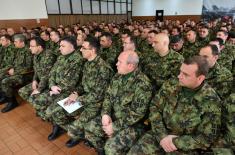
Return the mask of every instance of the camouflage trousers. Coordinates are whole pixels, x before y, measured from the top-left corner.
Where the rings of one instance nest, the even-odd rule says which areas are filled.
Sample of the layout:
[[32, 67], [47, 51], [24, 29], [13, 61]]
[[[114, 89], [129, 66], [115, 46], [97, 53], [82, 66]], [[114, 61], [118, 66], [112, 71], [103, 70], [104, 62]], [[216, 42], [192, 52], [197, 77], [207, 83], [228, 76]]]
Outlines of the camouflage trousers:
[[23, 99], [29, 102], [30, 104], [32, 102], [33, 98], [31, 95], [32, 91], [32, 83], [31, 83], [27, 85], [21, 88], [20, 88], [18, 92], [22, 99]]
[[100, 115], [100, 113], [101, 103], [94, 103], [96, 104], [89, 105], [85, 105], [82, 111], [79, 116], [78, 116], [76, 120], [69, 124], [67, 129], [68, 133], [68, 134], [72, 139], [76, 139], [77, 140], [82, 138], [86, 138], [84, 136], [84, 130], [86, 123], [87, 123], [99, 115]]
[[122, 130], [118, 132], [110, 138], [106, 138], [105, 135], [104, 130], [103, 132], [101, 121], [101, 117], [97, 117], [85, 125], [85, 138], [88, 140], [93, 144], [96, 149], [103, 149], [104, 147], [105, 153], [107, 155], [126, 154], [126, 153], [138, 139], [144, 131], [143, 127], [130, 127], [123, 129]]
[[201, 154], [208, 155], [231, 155], [233, 154], [231, 150], [230, 149], [222, 148], [214, 148], [210, 150], [212, 151], [194, 150], [185, 152], [187, 151], [178, 150], [170, 153], [167, 153], [163, 150], [155, 137], [153, 132], [152, 131], [148, 131], [144, 136], [140, 138], [138, 142], [131, 148], [127, 155], [203, 155]]
[[[4, 79], [10, 77], [6, 72], [8, 71], [5, 69], [0, 69], [0, 82]], [[0, 85], [0, 92], [1, 90], [1, 83]]]
[[38, 116], [39, 116], [44, 120], [50, 121], [51, 119], [52, 118], [48, 118], [46, 114], [46, 110], [48, 107], [50, 105], [55, 102], [56, 103], [58, 101], [63, 99], [69, 95], [68, 93], [63, 93], [56, 95], [54, 95], [50, 96], [49, 91], [50, 90], [47, 90], [43, 92], [44, 93], [34, 95], [32, 98], [32, 102], [31, 103], [35, 109]]
[[12, 75], [14, 76], [10, 76], [5, 78], [1, 80], [1, 88], [2, 92], [4, 92], [6, 96], [6, 97], [11, 98], [13, 97], [13, 93], [15, 89], [15, 86], [20, 85], [22, 85], [24, 83], [23, 76], [21, 75]]

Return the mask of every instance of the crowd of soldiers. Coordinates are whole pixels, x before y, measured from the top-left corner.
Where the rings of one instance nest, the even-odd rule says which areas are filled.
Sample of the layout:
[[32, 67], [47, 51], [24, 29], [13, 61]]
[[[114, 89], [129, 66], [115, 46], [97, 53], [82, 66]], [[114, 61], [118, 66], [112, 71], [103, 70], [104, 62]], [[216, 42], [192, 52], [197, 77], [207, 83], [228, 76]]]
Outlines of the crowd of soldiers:
[[[78, 23], [71, 26], [60, 25], [56, 28], [43, 26], [31, 29], [20, 27], [20, 33], [15, 33], [13, 28], [0, 28], [0, 103], [7, 105], [0, 111], [3, 113], [11, 111], [19, 105], [16, 99], [16, 92], [35, 109], [36, 116], [52, 124], [52, 132], [47, 136], [50, 142], [66, 132], [70, 138], [66, 143], [66, 147], [72, 147], [83, 141], [86, 145], [95, 149], [98, 154], [112, 155], [116, 154], [141, 155], [166, 154], [214, 154], [229, 155], [234, 153], [235, 149], [235, 84], [234, 80], [235, 70], [235, 32], [232, 21], [224, 21], [216, 19], [207, 23], [188, 20], [183, 23], [177, 20], [153, 21], [141, 21], [113, 23], [105, 23], [89, 22], [84, 25]], [[79, 101], [83, 106], [70, 114], [57, 102], [66, 98], [64, 105], [69, 106]]]

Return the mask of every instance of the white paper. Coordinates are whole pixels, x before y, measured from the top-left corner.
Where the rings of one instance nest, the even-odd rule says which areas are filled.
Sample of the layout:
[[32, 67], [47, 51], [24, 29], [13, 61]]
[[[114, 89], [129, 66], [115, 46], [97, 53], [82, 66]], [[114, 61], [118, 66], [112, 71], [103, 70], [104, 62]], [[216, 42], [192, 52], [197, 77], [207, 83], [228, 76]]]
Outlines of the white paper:
[[69, 98], [65, 98], [65, 99], [58, 101], [57, 103], [62, 107], [69, 113], [71, 113], [82, 107], [83, 105], [78, 101], [72, 104], [68, 105], [64, 105], [65, 101]]

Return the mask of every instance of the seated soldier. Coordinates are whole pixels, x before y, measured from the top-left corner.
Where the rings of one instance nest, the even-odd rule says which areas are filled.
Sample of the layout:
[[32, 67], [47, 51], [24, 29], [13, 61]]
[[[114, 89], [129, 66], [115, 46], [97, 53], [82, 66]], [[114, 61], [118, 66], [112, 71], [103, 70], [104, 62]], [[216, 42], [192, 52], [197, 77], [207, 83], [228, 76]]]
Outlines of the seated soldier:
[[[77, 46], [76, 45], [76, 41], [75, 37], [65, 37], [61, 40], [60, 45], [60, 50], [61, 54], [57, 59], [56, 63], [53, 66], [50, 72], [48, 84], [46, 89], [38, 94], [33, 95], [32, 104], [35, 109], [38, 116], [45, 120], [47, 119], [45, 116], [45, 111], [49, 105], [55, 101], [55, 100], [59, 100], [63, 99], [68, 96], [70, 91], [75, 89], [76, 85], [80, 79], [81, 77], [83, 65], [83, 60], [81, 54], [77, 52], [75, 52]], [[55, 130], [59, 130], [58, 126], [54, 126], [53, 129]], [[48, 139], [52, 139], [54, 137], [49, 136]]]
[[146, 133], [130, 150], [127, 154], [143, 154], [147, 155], [154, 154], [165, 154], [169, 153], [176, 154], [200, 154], [200, 151], [207, 151], [212, 143], [217, 139], [219, 130], [221, 123], [221, 105], [219, 96], [216, 93], [205, 81], [205, 79], [209, 69], [206, 59], [200, 56], [195, 56], [192, 58], [186, 59], [180, 67], [180, 73], [177, 80], [166, 81], [161, 88], [158, 93], [151, 102], [150, 111], [151, 130]]
[[2, 96], [3, 98], [7, 98], [5, 100], [7, 104], [1, 111], [4, 113], [9, 111], [16, 107], [18, 104], [14, 96], [14, 87], [19, 85], [23, 85], [30, 81], [27, 80], [31, 80], [31, 75], [26, 74], [30, 71], [32, 71], [32, 55], [27, 47], [26, 48], [25, 41], [25, 36], [24, 36], [21, 34], [17, 34], [15, 35], [14, 36], [14, 42], [16, 50], [13, 52], [15, 52], [14, 56], [14, 60], [13, 64], [11, 64], [10, 68], [6, 71], [8, 76], [5, 78], [1, 80], [1, 88], [3, 93]]
[[[84, 124], [99, 115], [101, 106], [101, 101], [103, 100], [105, 91], [113, 74], [111, 66], [104, 61], [101, 57], [97, 55], [100, 46], [98, 41], [96, 38], [88, 37], [84, 42], [81, 49], [82, 55], [86, 60], [83, 70], [82, 81], [79, 83], [80, 87], [77, 87], [77, 91], [70, 94], [69, 98], [66, 102], [67, 105], [72, 104], [76, 101], [79, 101], [84, 107], [70, 114], [67, 112], [60, 106], [55, 102], [48, 107], [46, 111], [46, 116], [51, 119], [54, 124], [58, 125], [68, 131], [68, 133], [71, 138], [66, 144], [66, 146], [71, 147], [79, 143], [79, 142], [84, 136], [83, 130]], [[59, 133], [56, 133], [52, 133], [54, 135], [55, 139]]]
[[[11, 37], [9, 35], [5, 34], [0, 37], [0, 41], [2, 46], [1, 48], [0, 55], [1, 59], [0, 60], [1, 61], [0, 66], [0, 80], [4, 79], [5, 78], [10, 76], [7, 73], [7, 72], [11, 67], [13, 65], [14, 57], [15, 54], [14, 47], [11, 42]], [[2, 102], [4, 98], [3, 99], [1, 94], [1, 97], [0, 102]], [[0, 87], [1, 89], [1, 85]]]
[[31, 52], [34, 56], [33, 60], [33, 64], [34, 74], [32, 83], [29, 84], [25, 86], [19, 90], [19, 95], [25, 100], [26, 100], [31, 103], [33, 96], [42, 92], [46, 89], [48, 89], [48, 80], [50, 71], [54, 64], [56, 60], [54, 56], [52, 54], [50, 50], [46, 49], [46, 42], [40, 38], [39, 37], [35, 37], [30, 40], [30, 48]]
[[231, 92], [232, 86], [233, 76], [232, 78], [232, 73], [226, 68], [217, 63], [217, 61], [219, 57], [219, 51], [216, 45], [209, 45], [200, 49], [199, 55], [205, 57], [207, 60], [210, 68], [208, 74], [206, 78], [206, 82], [215, 90], [222, 100], [229, 96]]
[[[85, 130], [85, 138], [87, 139], [87, 143], [96, 148], [97, 152], [102, 155], [104, 144], [105, 146], [105, 154], [109, 155], [114, 154], [125, 154], [143, 132], [143, 125], [142, 121], [147, 111], [152, 92], [151, 91], [151, 85], [149, 79], [138, 69], [138, 65], [139, 59], [137, 54], [133, 51], [124, 51], [119, 55], [117, 64], [117, 69], [118, 73], [113, 77], [109, 86], [106, 92], [105, 98], [102, 106], [101, 115], [96, 117], [96, 118], [86, 124], [84, 128]], [[105, 144], [105, 139], [107, 141]]]

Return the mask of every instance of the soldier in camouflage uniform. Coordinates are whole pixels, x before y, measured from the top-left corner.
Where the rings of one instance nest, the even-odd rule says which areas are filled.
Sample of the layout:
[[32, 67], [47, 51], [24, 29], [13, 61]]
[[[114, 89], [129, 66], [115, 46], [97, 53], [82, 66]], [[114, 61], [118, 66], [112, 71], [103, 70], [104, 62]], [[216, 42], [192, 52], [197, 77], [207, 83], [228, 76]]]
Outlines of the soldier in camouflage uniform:
[[18, 85], [22, 85], [26, 84], [29, 80], [31, 80], [32, 75], [26, 74], [31, 71], [32, 71], [32, 55], [29, 50], [25, 45], [26, 38], [21, 34], [18, 34], [14, 36], [14, 43], [16, 48], [15, 53], [13, 64], [10, 67], [7, 72], [8, 75], [9, 76], [1, 80], [1, 88], [3, 93], [6, 98], [7, 104], [1, 111], [3, 112], [7, 112], [11, 110], [17, 106], [18, 104], [16, 101], [16, 100], [13, 93], [14, 91], [14, 87]]
[[48, 89], [48, 80], [50, 71], [54, 64], [56, 60], [54, 56], [52, 54], [47, 48], [46, 50], [46, 43], [41, 38], [37, 37], [30, 39], [30, 48], [31, 52], [34, 56], [33, 60], [33, 64], [34, 74], [32, 83], [29, 84], [23, 87], [19, 90], [19, 94], [23, 99], [28, 101], [30, 104], [32, 101], [32, 96], [38, 94], [42, 92], [46, 89]]
[[101, 107], [101, 101], [103, 100], [105, 91], [113, 74], [112, 68], [99, 56], [96, 55], [100, 47], [97, 39], [88, 37], [85, 41], [82, 46], [81, 51], [84, 58], [88, 60], [85, 64], [83, 70], [83, 75], [81, 83], [82, 87], [78, 87], [77, 91], [72, 93], [69, 97], [65, 104], [72, 104], [76, 101], [80, 101], [83, 106], [84, 107], [76, 111], [71, 114], [67, 113], [64, 109], [55, 102], [48, 107], [46, 111], [47, 117], [51, 117], [53, 122], [68, 131], [68, 135], [72, 138], [66, 143], [66, 146], [71, 147], [79, 143], [79, 142], [84, 136], [83, 127], [84, 129], [84, 124], [99, 115]]
[[[105, 154], [109, 155], [114, 154], [125, 154], [143, 132], [143, 127], [141, 122], [146, 114], [151, 96], [151, 85], [149, 80], [138, 68], [138, 58], [137, 54], [133, 51], [124, 51], [119, 55], [117, 64], [117, 68], [118, 72], [113, 78], [106, 92], [105, 98], [102, 106], [101, 115], [91, 121], [85, 125], [85, 137], [96, 149], [100, 153], [101, 153], [105, 143]], [[107, 139], [106, 143], [103, 142]]]
[[[75, 53], [76, 45], [76, 41], [75, 37], [65, 37], [61, 40], [60, 45], [60, 49], [61, 55], [58, 57], [56, 62], [50, 71], [48, 89], [46, 89], [42, 92], [33, 96], [32, 103], [38, 115], [43, 119], [48, 119], [45, 115], [45, 111], [49, 105], [55, 101], [55, 102], [60, 100], [63, 99], [68, 96], [71, 91], [75, 90], [76, 85], [79, 81], [81, 78], [82, 71], [83, 65], [83, 59], [80, 53], [76, 52]], [[49, 141], [50, 140], [54, 139], [56, 135], [52, 134], [48, 136]], [[60, 130], [59, 126], [55, 125], [53, 127], [53, 131], [55, 131]]]
[[114, 45], [113, 47], [112, 37], [110, 33], [106, 32], [102, 33], [102, 34], [100, 38], [100, 42], [101, 46], [100, 53], [99, 52], [100, 57], [104, 60], [114, 69], [115, 69], [115, 65], [117, 57], [119, 53], [119, 52], [115, 47]]
[[9, 76], [6, 72], [10, 69], [13, 64], [14, 58], [14, 47], [11, 43], [11, 37], [8, 35], [4, 35], [0, 37], [0, 39], [2, 43], [1, 54], [0, 52], [1, 56], [0, 71], [0, 80], [2, 80], [4, 78]]
[[59, 50], [60, 42], [60, 33], [58, 31], [54, 30], [53, 29], [50, 33], [50, 38], [52, 42], [51, 47], [50, 45], [50, 49], [56, 58], [60, 56], [61, 54]]
[[229, 70], [222, 66], [217, 63], [217, 59], [219, 58], [219, 51], [216, 45], [209, 45], [200, 49], [199, 55], [200, 55], [206, 58], [209, 64], [210, 69], [208, 74], [206, 78], [206, 82], [211, 85], [213, 89], [217, 92], [221, 99], [225, 99], [231, 92], [232, 87], [232, 83], [233, 79], [232, 74]]
[[152, 57], [154, 59], [147, 64], [143, 70], [143, 71], [151, 80], [154, 87], [154, 92], [159, 90], [159, 89], [163, 83], [164, 82], [169, 79], [177, 76], [179, 71], [180, 65], [183, 60], [183, 56], [178, 53], [174, 51], [169, 49], [169, 38], [166, 34], [160, 33], [161, 34], [157, 34], [153, 42], [153, 47], [158, 56]]
[[197, 35], [195, 31], [193, 30], [189, 30], [186, 34], [186, 41], [184, 43], [184, 52], [181, 54], [183, 55], [185, 59], [191, 57], [195, 55], [198, 55], [199, 47], [198, 42], [196, 42], [196, 39]]
[[50, 39], [50, 33], [49, 32], [45, 30], [45, 31], [40, 32], [40, 37], [44, 40], [46, 45], [46, 49], [51, 49], [52, 44], [53, 44], [51, 40]]
[[199, 38], [197, 40], [198, 47], [200, 50], [200, 48], [205, 46], [210, 42], [210, 38], [209, 31], [208, 27], [204, 25], [205, 26], [203, 26], [200, 28], [198, 34], [199, 32]]
[[127, 154], [133, 155], [133, 154], [137, 155], [174, 154], [204, 154], [200, 151], [207, 151], [213, 141], [216, 140], [221, 123], [221, 114], [220, 99], [214, 90], [204, 80], [209, 68], [207, 61], [202, 57], [197, 56], [185, 60], [180, 69], [180, 73], [178, 76], [178, 80], [171, 80], [164, 83], [159, 92], [151, 102], [150, 111], [151, 130], [146, 133], [131, 149]]

